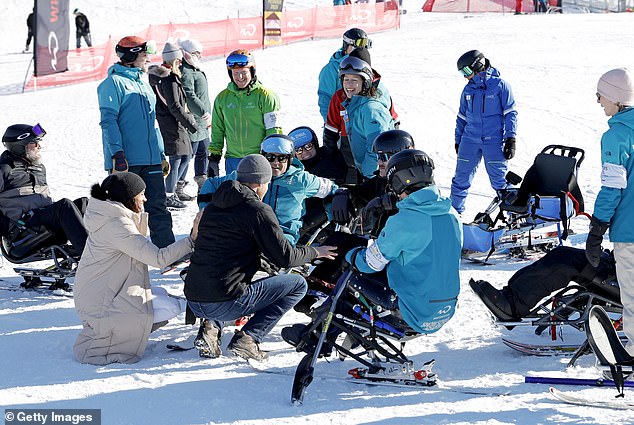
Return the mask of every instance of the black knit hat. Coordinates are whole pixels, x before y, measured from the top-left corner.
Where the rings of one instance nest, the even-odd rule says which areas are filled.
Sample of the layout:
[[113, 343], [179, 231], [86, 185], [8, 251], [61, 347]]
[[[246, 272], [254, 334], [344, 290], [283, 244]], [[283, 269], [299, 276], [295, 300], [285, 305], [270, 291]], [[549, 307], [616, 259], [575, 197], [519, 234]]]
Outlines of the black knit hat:
[[125, 205], [146, 188], [145, 182], [136, 174], [129, 172], [122, 172], [109, 175], [102, 183], [101, 187], [106, 194], [108, 199]]

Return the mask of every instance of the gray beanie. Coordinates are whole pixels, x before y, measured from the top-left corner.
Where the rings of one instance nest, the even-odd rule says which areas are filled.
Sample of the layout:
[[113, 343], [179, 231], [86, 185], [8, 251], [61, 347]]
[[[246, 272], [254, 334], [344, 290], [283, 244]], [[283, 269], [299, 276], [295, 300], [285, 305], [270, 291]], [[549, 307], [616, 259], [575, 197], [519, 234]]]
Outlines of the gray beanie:
[[597, 92], [602, 96], [604, 96], [612, 102], [627, 106], [634, 106], [634, 77], [630, 71], [626, 68], [618, 68], [609, 71], [602, 75], [597, 84]]
[[270, 182], [272, 175], [272, 169], [270, 164], [265, 157], [259, 154], [250, 154], [243, 158], [239, 163], [237, 167], [237, 180], [242, 183], [252, 183], [261, 184]]
[[162, 58], [164, 62], [171, 62], [176, 59], [182, 59], [183, 57], [182, 51], [178, 45], [168, 42], [166, 42], [162, 52]]

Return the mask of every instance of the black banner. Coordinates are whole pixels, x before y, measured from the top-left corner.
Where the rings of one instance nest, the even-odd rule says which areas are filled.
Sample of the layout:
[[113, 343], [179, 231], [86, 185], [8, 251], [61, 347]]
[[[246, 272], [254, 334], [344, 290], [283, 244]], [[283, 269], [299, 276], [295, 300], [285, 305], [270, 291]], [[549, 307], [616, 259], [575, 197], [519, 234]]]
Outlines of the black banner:
[[69, 0], [35, 0], [35, 22], [34, 75], [37, 77], [67, 71], [67, 55], [69, 47], [69, 37], [70, 33], [69, 16]]

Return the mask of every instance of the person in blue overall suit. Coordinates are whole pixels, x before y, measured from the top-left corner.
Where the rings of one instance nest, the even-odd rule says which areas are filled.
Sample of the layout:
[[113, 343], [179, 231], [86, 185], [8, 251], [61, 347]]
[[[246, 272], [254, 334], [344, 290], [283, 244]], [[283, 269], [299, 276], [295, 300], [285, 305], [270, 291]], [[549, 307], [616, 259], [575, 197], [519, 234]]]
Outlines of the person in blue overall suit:
[[462, 92], [455, 130], [455, 147], [457, 155], [456, 171], [452, 181], [450, 198], [452, 205], [460, 215], [464, 211], [466, 198], [478, 165], [483, 157], [491, 185], [494, 190], [502, 189], [506, 183], [505, 178], [508, 162], [515, 155], [517, 116], [513, 94], [510, 85], [500, 77], [499, 71], [491, 65], [489, 60], [478, 50], [471, 50], [462, 55], [457, 62], [458, 69], [468, 81]]

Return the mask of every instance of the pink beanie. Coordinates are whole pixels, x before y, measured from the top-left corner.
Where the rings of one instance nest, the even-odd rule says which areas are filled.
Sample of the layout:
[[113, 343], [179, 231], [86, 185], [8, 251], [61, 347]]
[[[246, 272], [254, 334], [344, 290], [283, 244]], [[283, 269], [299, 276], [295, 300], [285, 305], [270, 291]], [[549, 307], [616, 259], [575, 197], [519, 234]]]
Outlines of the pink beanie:
[[634, 77], [630, 71], [626, 68], [618, 68], [609, 71], [602, 75], [597, 84], [597, 92], [611, 101], [615, 103], [627, 106], [634, 106]]

